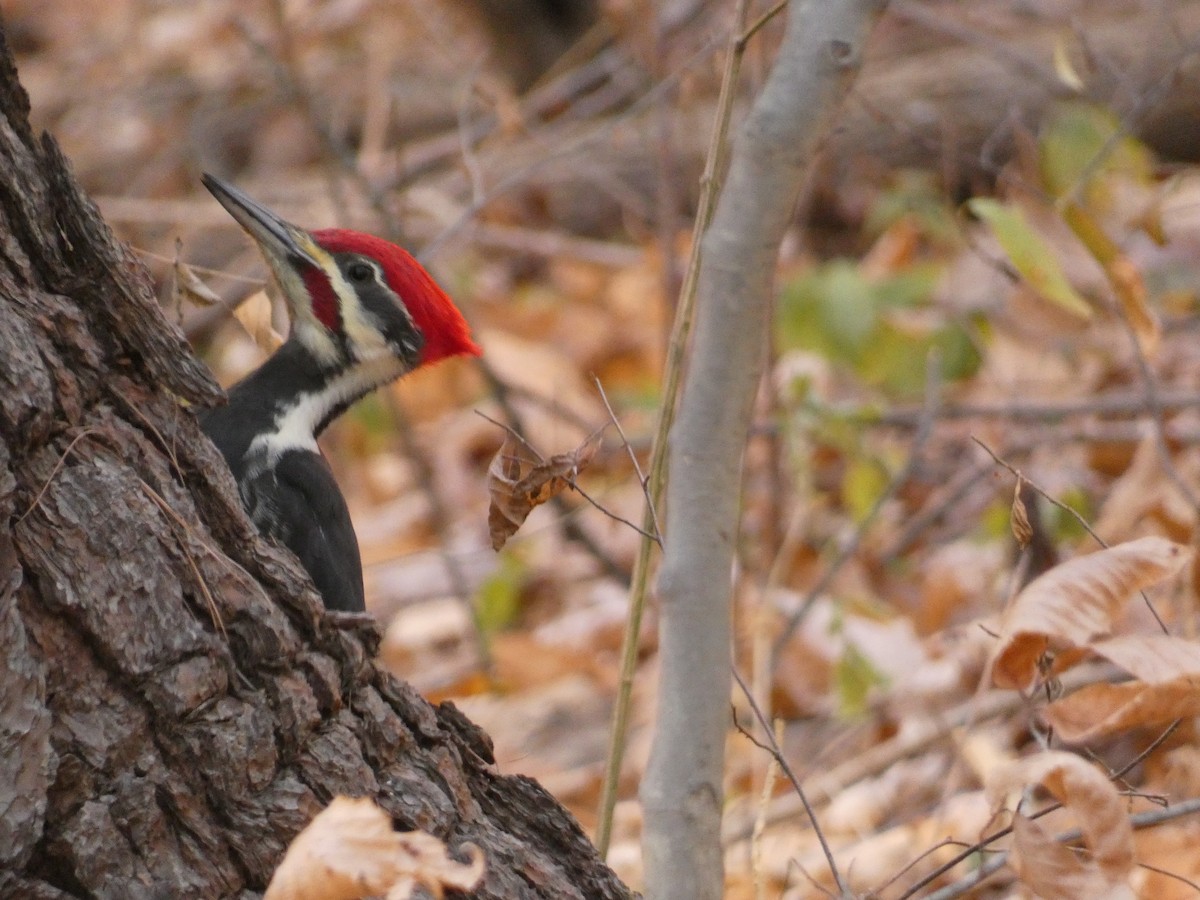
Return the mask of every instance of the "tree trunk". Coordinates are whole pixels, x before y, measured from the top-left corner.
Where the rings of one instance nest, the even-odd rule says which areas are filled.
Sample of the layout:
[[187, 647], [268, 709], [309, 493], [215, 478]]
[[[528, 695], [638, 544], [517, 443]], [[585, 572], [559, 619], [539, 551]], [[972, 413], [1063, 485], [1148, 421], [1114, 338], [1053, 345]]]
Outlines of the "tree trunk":
[[31, 133], [27, 104], [0, 26], [0, 510], [0, 777], [0, 897], [252, 896], [263, 890], [290, 839], [335, 794], [373, 796], [403, 829], [425, 829], [455, 847], [472, 840], [488, 858], [478, 897], [622, 898], [631, 894], [602, 863], [576, 822], [535, 781], [497, 774], [488, 738], [448, 703], [435, 708], [374, 664], [375, 629], [344, 630], [326, 619], [315, 591], [291, 555], [259, 537], [242, 512], [228, 471], [186, 407], [218, 402], [220, 391], [157, 306], [143, 267], [113, 237], [75, 183], [54, 140]]
[[725, 743], [729, 725], [732, 563], [738, 532], [741, 476], [755, 393], [763, 375], [775, 261], [807, 167], [859, 69], [867, 36], [882, 12], [885, 0], [810, 0], [789, 5], [786, 35], [766, 81], [732, 147], [728, 173], [705, 237], [697, 282], [695, 331], [677, 419], [672, 430], [664, 552], [659, 579], [661, 677], [653, 747], [640, 791], [644, 812], [643, 849], [648, 897], [654, 900], [714, 900], [722, 895], [723, 871], [720, 836]]

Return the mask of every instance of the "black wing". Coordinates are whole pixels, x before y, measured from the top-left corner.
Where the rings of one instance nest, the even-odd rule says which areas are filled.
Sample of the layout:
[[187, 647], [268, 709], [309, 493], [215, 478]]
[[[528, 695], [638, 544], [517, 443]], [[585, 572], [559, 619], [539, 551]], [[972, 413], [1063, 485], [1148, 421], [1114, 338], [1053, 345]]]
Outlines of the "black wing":
[[329, 609], [360, 612], [366, 610], [360, 553], [347, 506], [327, 462], [319, 454], [301, 450], [284, 452], [274, 467], [245, 480], [241, 485], [244, 505], [260, 530], [279, 540], [296, 554], [308, 572]]

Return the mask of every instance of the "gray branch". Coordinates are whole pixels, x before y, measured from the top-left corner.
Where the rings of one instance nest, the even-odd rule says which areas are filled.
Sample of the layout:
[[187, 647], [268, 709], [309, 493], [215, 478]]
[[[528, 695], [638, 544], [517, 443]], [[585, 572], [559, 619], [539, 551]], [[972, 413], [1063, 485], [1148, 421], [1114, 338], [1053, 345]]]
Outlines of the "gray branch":
[[806, 171], [860, 65], [865, 39], [884, 5], [878, 0], [808, 0], [793, 4], [779, 57], [735, 142], [728, 177], [704, 244], [697, 299], [697, 331], [672, 443], [664, 560], [659, 581], [662, 674], [653, 751], [640, 794], [645, 811], [644, 848], [648, 897], [712, 900], [721, 896], [723, 870], [720, 840], [723, 758], [730, 697], [730, 578], [738, 524], [742, 454], [748, 435], [754, 397], [766, 360], [766, 332], [776, 255]]

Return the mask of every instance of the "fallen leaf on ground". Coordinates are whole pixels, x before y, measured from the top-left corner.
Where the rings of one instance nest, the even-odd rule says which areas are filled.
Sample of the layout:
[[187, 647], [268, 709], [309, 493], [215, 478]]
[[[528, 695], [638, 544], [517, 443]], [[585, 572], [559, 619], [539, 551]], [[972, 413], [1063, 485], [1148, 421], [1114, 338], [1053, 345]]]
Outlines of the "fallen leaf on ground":
[[1146, 537], [1074, 559], [1053, 568], [1029, 584], [1015, 599], [1002, 619], [1000, 636], [992, 658], [992, 677], [996, 687], [1027, 690], [1040, 671], [1055, 673], [1070, 667], [1084, 657], [1090, 644], [1109, 633], [1114, 619], [1132, 594], [1177, 573], [1191, 557], [1187, 547], [1159, 537]]
[[1116, 664], [1140, 680], [1121, 684], [1101, 683], [1087, 686], [1047, 706], [1043, 715], [1061, 739], [1074, 743], [1087, 742], [1100, 736], [1133, 727], [1165, 724], [1177, 719], [1200, 715], [1200, 643], [1163, 635], [1135, 636], [1115, 638], [1093, 644], [1092, 651]]
[[1135, 896], [1128, 883], [1134, 869], [1133, 832], [1123, 801], [1112, 782], [1094, 766], [1077, 755], [1061, 751], [1048, 751], [999, 768], [989, 780], [988, 791], [994, 802], [1011, 793], [1021, 793], [1028, 784], [1040, 784], [1073, 813], [1081, 829], [1091, 856], [1080, 855], [1057, 843], [1046, 828], [1018, 813], [1014, 820], [1015, 839], [1010, 864], [1026, 884], [1039, 896], [1064, 900], [1131, 900]]
[[468, 890], [477, 886], [484, 872], [484, 856], [474, 845], [464, 844], [473, 859], [468, 865], [449, 858], [447, 845], [426, 832], [394, 832], [390, 817], [371, 799], [338, 797], [294, 839], [268, 887], [264, 900], [351, 900], [385, 894], [388, 900], [407, 900], [419, 884], [440, 899], [444, 887]]

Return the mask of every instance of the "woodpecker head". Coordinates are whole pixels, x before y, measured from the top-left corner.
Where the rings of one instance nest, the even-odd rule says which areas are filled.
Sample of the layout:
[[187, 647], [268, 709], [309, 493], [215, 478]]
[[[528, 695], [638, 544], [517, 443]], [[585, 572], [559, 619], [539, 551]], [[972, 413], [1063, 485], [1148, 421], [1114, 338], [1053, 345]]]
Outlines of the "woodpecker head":
[[419, 263], [404, 249], [380, 238], [346, 229], [307, 231], [289, 223], [232, 186], [206, 173], [202, 179], [206, 187], [255, 241], [268, 264], [288, 308], [293, 339], [301, 343], [324, 366], [335, 369], [396, 364], [394, 376], [453, 355], [476, 355], [480, 353], [459, 310]]

